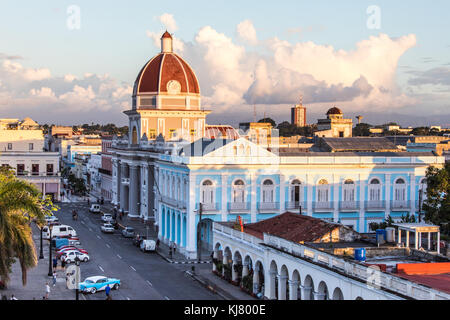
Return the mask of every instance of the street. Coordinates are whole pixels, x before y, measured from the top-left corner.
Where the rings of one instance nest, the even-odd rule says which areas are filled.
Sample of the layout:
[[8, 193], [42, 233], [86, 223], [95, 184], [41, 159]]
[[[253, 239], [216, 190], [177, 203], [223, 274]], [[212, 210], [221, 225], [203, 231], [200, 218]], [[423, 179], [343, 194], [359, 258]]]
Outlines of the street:
[[[220, 296], [211, 292], [185, 274], [185, 270], [190, 270], [190, 265], [170, 264], [155, 253], [143, 253], [133, 244], [131, 238], [124, 238], [118, 229], [112, 234], [101, 233], [100, 227], [103, 223], [100, 214], [89, 213], [87, 203], [73, 202], [75, 203], [59, 203], [60, 209], [56, 214], [62, 224], [70, 225], [75, 229], [80, 239], [81, 247], [87, 250], [90, 257], [90, 261], [81, 263], [81, 279], [96, 275], [101, 275], [121, 279], [120, 289], [111, 291], [113, 300], [221, 300]], [[80, 294], [80, 299], [93, 300], [105, 300], [105, 291], [94, 294]], [[74, 221], [71, 212], [75, 209], [78, 213], [78, 220]]]

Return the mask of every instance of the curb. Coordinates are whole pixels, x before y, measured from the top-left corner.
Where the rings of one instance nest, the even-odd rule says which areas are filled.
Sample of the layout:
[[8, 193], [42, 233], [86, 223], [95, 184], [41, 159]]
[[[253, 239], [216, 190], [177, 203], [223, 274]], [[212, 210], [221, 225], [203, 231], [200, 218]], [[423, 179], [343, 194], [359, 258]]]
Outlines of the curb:
[[209, 284], [194, 274], [190, 271], [185, 271], [185, 273], [201, 284], [206, 288], [212, 292], [218, 295], [225, 300], [236, 300], [235, 298], [230, 295], [233, 298], [228, 297], [223, 294], [218, 290], [215, 289]]

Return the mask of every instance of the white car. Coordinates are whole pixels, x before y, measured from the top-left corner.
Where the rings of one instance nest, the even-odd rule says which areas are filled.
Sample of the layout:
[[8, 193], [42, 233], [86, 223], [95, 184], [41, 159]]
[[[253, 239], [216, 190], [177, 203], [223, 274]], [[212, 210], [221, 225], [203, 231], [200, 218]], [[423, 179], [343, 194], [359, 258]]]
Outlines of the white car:
[[106, 222], [111, 222], [113, 219], [112, 215], [110, 214], [103, 214], [101, 218], [102, 221], [108, 223]]
[[99, 204], [92, 204], [89, 210], [90, 212], [95, 213], [100, 213], [100, 211], [101, 209]]
[[55, 224], [59, 222], [59, 219], [53, 215], [49, 216], [45, 216], [46, 223], [49, 224]]
[[105, 223], [102, 227], [101, 225], [101, 231], [105, 233], [113, 233], [114, 231], [115, 230], [113, 225], [109, 223]]
[[75, 262], [75, 258], [77, 257], [81, 260], [79, 261], [86, 262], [90, 260], [89, 255], [86, 254], [76, 250], [66, 251], [61, 257], [61, 260], [65, 262], [66, 263], [70, 263]]

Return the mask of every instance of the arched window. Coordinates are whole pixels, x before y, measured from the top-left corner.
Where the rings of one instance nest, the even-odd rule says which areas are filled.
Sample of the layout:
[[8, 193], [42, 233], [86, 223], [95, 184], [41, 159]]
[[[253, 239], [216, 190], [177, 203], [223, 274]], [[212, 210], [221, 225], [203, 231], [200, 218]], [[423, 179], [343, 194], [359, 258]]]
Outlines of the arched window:
[[381, 185], [379, 180], [377, 179], [372, 179], [369, 184], [369, 201], [381, 201]]
[[317, 201], [320, 202], [328, 202], [329, 200], [329, 196], [330, 190], [329, 185], [327, 180], [323, 179], [319, 181], [317, 188]]
[[171, 192], [170, 197], [174, 199], [176, 197], [175, 188], [175, 179], [173, 175], [171, 178]]
[[272, 180], [268, 179], [265, 179], [262, 186], [262, 202], [274, 202], [274, 185]]
[[344, 181], [343, 190], [343, 201], [346, 202], [354, 202], [355, 200], [355, 183], [350, 179], [348, 179]]
[[244, 181], [240, 180], [236, 180], [233, 185], [233, 202], [236, 203], [244, 203], [245, 201], [245, 185]]
[[290, 185], [290, 201], [294, 203], [298, 203], [302, 201], [302, 187], [301, 182], [297, 179], [296, 179], [292, 181]]
[[213, 184], [210, 180], [206, 180], [202, 183], [201, 190], [201, 202], [204, 204], [213, 204], [214, 202], [214, 188]]
[[401, 179], [396, 180], [394, 187], [394, 200], [397, 201], [406, 201], [406, 184], [404, 179], [400, 178]]

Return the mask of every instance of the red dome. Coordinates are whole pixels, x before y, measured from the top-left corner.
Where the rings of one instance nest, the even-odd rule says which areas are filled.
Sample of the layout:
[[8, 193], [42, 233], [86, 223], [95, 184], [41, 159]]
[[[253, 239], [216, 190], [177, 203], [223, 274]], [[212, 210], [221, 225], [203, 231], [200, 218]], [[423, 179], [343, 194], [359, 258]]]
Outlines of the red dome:
[[144, 93], [152, 93], [157, 94], [164, 93], [168, 93], [168, 83], [172, 81], [177, 81], [180, 86], [179, 94], [200, 94], [200, 88], [195, 74], [190, 66], [179, 56], [173, 53], [160, 53], [149, 61], [140, 71], [134, 85], [133, 95]]
[[327, 115], [342, 114], [344, 113], [339, 109], [340, 108], [334, 107], [330, 109], [329, 109], [327, 113]]

